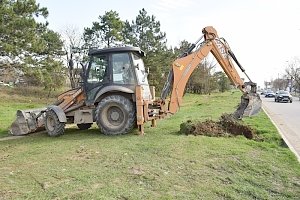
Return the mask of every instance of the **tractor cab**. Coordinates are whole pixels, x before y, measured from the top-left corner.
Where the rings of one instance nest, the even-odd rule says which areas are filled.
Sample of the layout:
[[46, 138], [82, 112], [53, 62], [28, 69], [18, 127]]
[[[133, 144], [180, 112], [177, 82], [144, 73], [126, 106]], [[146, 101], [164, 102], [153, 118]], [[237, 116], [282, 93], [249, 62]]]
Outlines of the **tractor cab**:
[[142, 58], [145, 56], [145, 53], [137, 47], [117, 47], [113, 48], [109, 48], [93, 50], [89, 51], [89, 63], [84, 72], [83, 82], [84, 82], [83, 86], [86, 96], [86, 102], [92, 104], [100, 100], [104, 93], [112, 93], [119, 92], [134, 95], [135, 93], [135, 87], [140, 84], [143, 88], [143, 96], [147, 99], [151, 99], [151, 96], [147, 76], [148, 73], [146, 72]]

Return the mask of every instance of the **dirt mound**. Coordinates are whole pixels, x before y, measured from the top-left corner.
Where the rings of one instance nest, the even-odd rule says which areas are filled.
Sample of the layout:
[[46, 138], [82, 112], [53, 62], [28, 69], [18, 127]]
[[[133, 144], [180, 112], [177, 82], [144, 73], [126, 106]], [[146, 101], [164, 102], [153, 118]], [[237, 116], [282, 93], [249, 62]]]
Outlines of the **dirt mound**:
[[180, 125], [180, 131], [182, 134], [191, 135], [189, 134], [196, 135], [201, 135], [217, 137], [227, 137], [240, 135], [244, 135], [246, 138], [251, 139], [255, 139], [257, 138], [254, 130], [249, 127], [250, 126], [243, 125], [240, 121], [235, 119], [232, 115], [228, 114], [224, 114], [220, 117], [219, 121], [207, 120], [203, 122], [193, 122], [190, 120]]

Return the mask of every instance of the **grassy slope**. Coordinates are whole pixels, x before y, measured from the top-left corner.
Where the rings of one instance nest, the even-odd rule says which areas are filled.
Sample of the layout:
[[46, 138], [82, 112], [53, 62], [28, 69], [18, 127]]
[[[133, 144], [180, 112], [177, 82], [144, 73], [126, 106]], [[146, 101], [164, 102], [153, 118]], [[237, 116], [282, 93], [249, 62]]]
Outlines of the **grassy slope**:
[[[146, 136], [138, 136], [133, 133], [128, 135], [113, 137], [105, 136], [99, 133], [96, 127], [86, 131], [80, 131], [74, 128], [69, 128], [64, 136], [57, 138], [48, 138], [45, 133], [40, 133], [16, 140], [0, 141], [0, 195], [5, 199], [25, 198], [32, 199], [61, 199], [66, 198], [77, 199], [219, 199], [297, 199], [300, 195], [300, 171], [299, 164], [291, 151], [282, 145], [278, 133], [265, 114], [261, 112], [258, 116], [244, 121], [257, 129], [259, 134], [265, 138], [265, 142], [255, 142], [242, 137], [230, 138], [216, 138], [200, 136], [186, 136], [178, 134], [180, 123], [190, 119], [216, 119], [224, 112], [230, 112], [237, 103], [240, 94], [236, 92], [207, 96], [189, 95], [185, 96], [185, 104], [177, 114], [170, 118], [158, 122], [158, 128], [146, 127]], [[10, 124], [6, 122], [6, 126], [1, 125], [3, 130]], [[4, 103], [0, 99], [1, 110]]]

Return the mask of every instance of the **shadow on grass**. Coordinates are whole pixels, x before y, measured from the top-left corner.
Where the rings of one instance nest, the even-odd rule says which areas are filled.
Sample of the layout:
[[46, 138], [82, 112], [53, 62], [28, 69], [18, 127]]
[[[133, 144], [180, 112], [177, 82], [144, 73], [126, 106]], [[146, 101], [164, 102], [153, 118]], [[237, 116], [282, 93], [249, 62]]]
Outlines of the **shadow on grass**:
[[130, 133], [121, 135], [106, 135], [102, 133], [101, 132], [97, 127], [95, 127], [85, 130], [81, 130], [77, 128], [73, 128], [73, 127], [71, 128], [67, 128], [64, 135], [83, 135], [96, 136], [113, 137], [121, 137], [133, 135], [138, 135], [138, 133], [137, 129], [132, 130]]
[[177, 130], [175, 131], [170, 132], [167, 134], [171, 135], [175, 135], [177, 136], [186, 135], [181, 132], [179, 131], [181, 130]]
[[70, 127], [72, 128], [66, 128], [64, 134], [60, 136], [56, 137], [52, 137], [48, 136], [46, 131], [45, 130], [37, 132], [24, 135], [24, 137], [14, 136], [8, 134], [8, 130], [0, 130], [0, 137], [4, 140], [6, 139], [4, 138], [11, 139], [11, 137], [15, 137], [15, 139], [24, 140], [28, 140], [27, 142], [33, 141], [32, 142], [52, 140], [56, 141], [57, 140], [67, 141], [74, 140], [95, 139], [100, 139], [111, 140], [123, 138], [138, 137], [138, 131], [134, 129], [131, 133], [123, 135], [106, 135], [102, 134], [98, 128], [93, 128], [86, 130], [79, 130], [81, 129]]
[[279, 142], [279, 146], [285, 148], [289, 148], [285, 141], [281, 138]]
[[6, 137], [10, 136], [8, 130], [6, 129], [0, 129], [0, 138]]

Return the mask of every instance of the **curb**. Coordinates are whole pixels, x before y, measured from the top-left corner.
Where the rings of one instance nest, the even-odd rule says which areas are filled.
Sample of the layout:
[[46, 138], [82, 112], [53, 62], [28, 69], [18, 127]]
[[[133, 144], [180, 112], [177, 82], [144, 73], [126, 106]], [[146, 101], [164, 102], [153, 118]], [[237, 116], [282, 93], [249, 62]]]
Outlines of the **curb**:
[[262, 108], [265, 113], [276, 128], [280, 135], [282, 137], [284, 141], [292, 152], [294, 153], [298, 160], [299, 163], [300, 161], [300, 156], [291, 144], [287, 139], [280, 129], [272, 119], [270, 116], [268, 109], [263, 105]]

